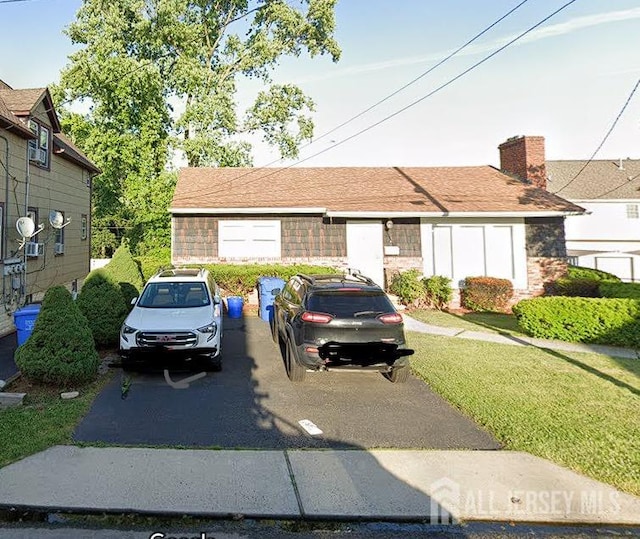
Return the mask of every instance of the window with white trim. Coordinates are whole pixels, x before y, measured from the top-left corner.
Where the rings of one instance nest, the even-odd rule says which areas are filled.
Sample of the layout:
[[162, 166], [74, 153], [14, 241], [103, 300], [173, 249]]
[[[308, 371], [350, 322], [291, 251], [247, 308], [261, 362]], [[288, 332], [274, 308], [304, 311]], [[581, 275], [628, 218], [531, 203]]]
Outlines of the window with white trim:
[[279, 220], [219, 220], [218, 225], [218, 257], [223, 258], [281, 258], [281, 228]]
[[50, 140], [51, 134], [49, 128], [32, 119], [29, 122], [29, 128], [36, 137], [36, 138], [28, 141], [29, 149], [29, 160], [37, 166], [44, 168], [49, 168], [50, 154]]
[[628, 219], [639, 219], [640, 217], [639, 207], [638, 204], [627, 204], [626, 207], [626, 215]]

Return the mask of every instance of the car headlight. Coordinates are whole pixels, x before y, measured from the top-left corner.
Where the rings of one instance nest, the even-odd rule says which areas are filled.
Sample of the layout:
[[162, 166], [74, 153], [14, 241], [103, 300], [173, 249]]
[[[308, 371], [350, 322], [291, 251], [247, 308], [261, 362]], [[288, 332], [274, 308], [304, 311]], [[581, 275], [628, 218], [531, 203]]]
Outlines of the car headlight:
[[217, 330], [217, 325], [214, 321], [210, 323], [197, 329], [200, 333], [211, 333], [215, 334]]
[[131, 334], [136, 332], [138, 330], [125, 324], [123, 324], [122, 329], [121, 331], [123, 335]]

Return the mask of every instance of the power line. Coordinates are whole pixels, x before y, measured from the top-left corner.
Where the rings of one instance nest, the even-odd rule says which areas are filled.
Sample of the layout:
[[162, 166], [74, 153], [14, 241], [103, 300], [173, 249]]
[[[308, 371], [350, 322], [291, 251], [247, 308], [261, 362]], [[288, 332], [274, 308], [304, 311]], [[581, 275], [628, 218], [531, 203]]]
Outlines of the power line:
[[[455, 56], [490, 30], [497, 25], [527, 2], [529, 0], [523, 0], [513, 8], [444, 58], [418, 76], [378, 101], [364, 110], [300, 147], [300, 149], [306, 148], [325, 138], [331, 134], [354, 121], [408, 88], [426, 76]], [[236, 180], [255, 173], [261, 168], [269, 167], [281, 161], [283, 158], [277, 158], [261, 166], [252, 170], [236, 178]]]
[[[342, 123], [321, 135], [313, 140], [314, 143], [324, 138], [369, 112], [414, 84], [426, 76], [455, 56], [509, 16], [526, 3], [529, 0], [523, 0], [517, 5], [498, 19], [434, 65], [412, 80], [359, 113]], [[307, 147], [310, 143], [302, 147]]]
[[32, 0], [0, 0], [0, 4], [9, 3], [25, 2], [30, 1], [34, 1]]
[[[622, 108], [608, 131], [592, 155], [574, 177], [560, 189], [555, 193], [558, 194], [565, 189], [576, 180], [589, 165], [606, 142], [613, 131], [624, 112], [631, 101], [636, 91], [640, 85], [640, 79], [638, 79]], [[611, 190], [595, 198], [599, 198], [611, 192]]]
[[[420, 98], [414, 101], [393, 113], [329, 147], [319, 151], [305, 158], [299, 160], [287, 166], [278, 168], [272, 172], [263, 175], [246, 183], [252, 183], [293, 167], [327, 152], [365, 133], [411, 108], [436, 94], [489, 60], [528, 34], [577, 1], [578, 0], [571, 0], [523, 32], [457, 75]], [[189, 197], [192, 197], [200, 192], [206, 192], [214, 194], [222, 191], [224, 187], [244, 176], [239, 176], [220, 185], [218, 189], [213, 191], [209, 188], [191, 193]]]

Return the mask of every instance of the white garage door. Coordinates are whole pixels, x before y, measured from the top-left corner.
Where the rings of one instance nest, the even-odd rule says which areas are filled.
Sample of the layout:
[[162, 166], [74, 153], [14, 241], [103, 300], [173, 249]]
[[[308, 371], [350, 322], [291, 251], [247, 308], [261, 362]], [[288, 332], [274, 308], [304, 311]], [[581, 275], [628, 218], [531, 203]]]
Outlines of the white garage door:
[[279, 220], [234, 220], [232, 221], [218, 221], [218, 256], [222, 258], [281, 258], [281, 229]]

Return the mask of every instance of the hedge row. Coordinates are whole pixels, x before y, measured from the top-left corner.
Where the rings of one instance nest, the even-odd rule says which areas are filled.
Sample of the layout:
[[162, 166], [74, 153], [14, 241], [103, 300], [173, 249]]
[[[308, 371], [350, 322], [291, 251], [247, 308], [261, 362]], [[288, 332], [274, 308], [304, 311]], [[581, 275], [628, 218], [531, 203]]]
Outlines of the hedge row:
[[543, 297], [523, 300], [513, 307], [513, 311], [517, 318], [519, 326], [526, 332], [534, 337], [584, 343], [616, 345], [635, 348], [640, 347], [640, 301], [631, 299], [587, 298], [565, 297]]
[[513, 296], [513, 286], [511, 280], [491, 277], [466, 277], [464, 287], [461, 291], [461, 305], [470, 310], [476, 312], [503, 312], [507, 307], [509, 302]]
[[610, 298], [621, 298], [636, 299], [640, 300], [640, 283], [628, 283], [604, 281], [600, 283], [598, 290], [601, 297]]

